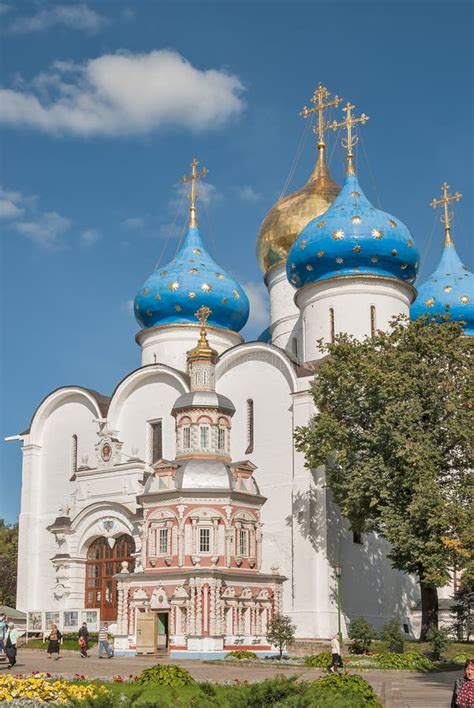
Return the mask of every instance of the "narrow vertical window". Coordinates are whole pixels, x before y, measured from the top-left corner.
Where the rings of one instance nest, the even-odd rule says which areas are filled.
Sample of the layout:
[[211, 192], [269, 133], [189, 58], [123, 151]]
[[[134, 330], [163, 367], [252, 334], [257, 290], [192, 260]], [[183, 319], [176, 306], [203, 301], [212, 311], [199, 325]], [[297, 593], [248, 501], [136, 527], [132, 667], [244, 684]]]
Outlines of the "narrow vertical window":
[[246, 529], [239, 529], [238, 546], [238, 555], [246, 557], [248, 554], [248, 533]]
[[208, 528], [199, 528], [199, 545], [200, 553], [210, 553], [210, 538], [211, 530]]
[[159, 528], [158, 549], [158, 554], [164, 555], [168, 553], [168, 528]]
[[219, 426], [218, 431], [218, 449], [221, 451], [225, 450], [225, 428]]
[[162, 433], [162, 420], [149, 422], [149, 464], [153, 464], [163, 458]]
[[190, 426], [185, 426], [183, 429], [183, 449], [187, 450], [191, 448], [191, 431]]
[[298, 342], [297, 337], [293, 337], [292, 340], [292, 353], [295, 358], [298, 358]]
[[78, 466], [78, 436], [75, 434], [73, 434], [71, 444], [71, 471], [72, 475], [76, 474]]
[[376, 331], [376, 309], [375, 305], [371, 305], [370, 308], [370, 322], [371, 338], [375, 337]]
[[248, 399], [247, 402], [247, 446], [245, 454], [249, 454], [253, 452], [254, 448], [254, 403], [252, 399]]
[[330, 342], [334, 344], [335, 338], [335, 321], [334, 310], [331, 306], [331, 308], [329, 308], [329, 318], [330, 338]]
[[207, 426], [200, 426], [200, 438], [201, 448], [204, 449], [208, 449], [209, 445], [209, 427]]

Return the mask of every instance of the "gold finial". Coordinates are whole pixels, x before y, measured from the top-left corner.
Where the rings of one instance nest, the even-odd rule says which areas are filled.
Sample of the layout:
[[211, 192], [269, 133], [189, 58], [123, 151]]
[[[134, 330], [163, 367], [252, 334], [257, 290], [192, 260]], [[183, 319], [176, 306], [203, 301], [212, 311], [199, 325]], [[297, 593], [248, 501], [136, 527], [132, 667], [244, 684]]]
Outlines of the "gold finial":
[[197, 227], [196, 211], [197, 189], [197, 181], [208, 175], [208, 170], [204, 167], [199, 173], [197, 169], [199, 162], [195, 157], [191, 164], [191, 174], [183, 176], [180, 183], [185, 184], [191, 181], [191, 192], [189, 196], [190, 202], [190, 214], [189, 227]]
[[343, 138], [341, 142], [342, 146], [347, 149], [347, 174], [355, 174], [355, 171], [353, 161], [353, 149], [358, 141], [358, 137], [352, 135], [352, 127], [359, 123], [363, 124], [370, 118], [363, 113], [358, 119], [352, 115], [352, 110], [355, 106], [348, 101], [346, 105], [342, 110], [346, 113], [346, 118], [344, 121], [338, 122], [334, 120], [330, 127], [334, 130], [340, 127], [345, 127], [347, 131], [347, 138]]
[[449, 211], [449, 202], [459, 201], [462, 197], [462, 194], [458, 192], [452, 195], [448, 194], [449, 186], [445, 181], [441, 187], [443, 196], [439, 199], [433, 199], [430, 205], [434, 208], [443, 205], [444, 209], [444, 212], [441, 218], [442, 223], [444, 223], [445, 231], [445, 236], [444, 245], [446, 246], [453, 245], [450, 231], [450, 227], [453, 216]]
[[200, 336], [196, 347], [188, 352], [188, 361], [197, 358], [201, 358], [216, 359], [218, 355], [216, 351], [210, 347], [207, 337], [207, 333], [206, 329], [207, 321], [212, 312], [210, 308], [206, 306], [201, 306], [195, 314], [200, 324]]
[[337, 107], [338, 105], [343, 99], [336, 95], [332, 101], [325, 102], [331, 94], [320, 81], [310, 100], [315, 106], [312, 108], [304, 107], [300, 114], [302, 117], [306, 118], [314, 113], [318, 113], [318, 120], [317, 124], [313, 126], [313, 131], [318, 137], [318, 148], [322, 150], [325, 146], [324, 136], [330, 125], [324, 118], [324, 110], [332, 106]]

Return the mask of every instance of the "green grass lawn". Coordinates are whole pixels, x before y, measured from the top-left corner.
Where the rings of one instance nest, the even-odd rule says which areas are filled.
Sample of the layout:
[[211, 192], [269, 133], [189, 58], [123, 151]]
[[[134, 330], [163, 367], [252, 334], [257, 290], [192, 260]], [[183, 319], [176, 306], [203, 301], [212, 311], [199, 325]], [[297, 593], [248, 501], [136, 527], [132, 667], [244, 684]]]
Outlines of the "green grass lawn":
[[[47, 640], [43, 642], [43, 640], [38, 638], [30, 639], [28, 642], [21, 645], [22, 650], [25, 649], [42, 649], [46, 652], [48, 644]], [[61, 649], [66, 650], [75, 650], [79, 652], [79, 648], [78, 639], [69, 638], [65, 638], [61, 645]], [[97, 646], [97, 644], [94, 640], [89, 643], [89, 649]]]

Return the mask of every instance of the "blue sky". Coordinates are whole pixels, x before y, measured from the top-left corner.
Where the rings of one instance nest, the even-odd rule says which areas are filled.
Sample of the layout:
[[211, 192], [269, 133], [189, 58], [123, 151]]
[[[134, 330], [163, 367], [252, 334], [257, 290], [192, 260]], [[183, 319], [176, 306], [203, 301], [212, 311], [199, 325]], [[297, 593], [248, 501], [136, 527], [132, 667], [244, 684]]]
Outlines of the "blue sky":
[[[429, 204], [444, 180], [465, 196], [456, 209], [455, 240], [464, 264], [473, 269], [473, 187], [472, 4], [468, 2], [302, 2], [294, 1], [214, 2], [16, 2], [5, 0], [0, 6], [3, 33], [1, 182], [2, 186], [1, 288], [1, 438], [24, 431], [36, 406], [49, 391], [64, 384], [81, 384], [109, 394], [119, 379], [139, 365], [139, 350], [133, 338], [138, 329], [129, 302], [161, 256], [162, 264], [173, 257], [187, 217], [177, 184], [195, 154], [209, 170], [200, 217], [201, 232], [214, 259], [241, 280], [254, 306], [246, 337], [252, 338], [265, 327], [265, 293], [255, 257], [255, 239], [262, 219], [281, 192], [305, 128], [298, 114], [319, 81], [369, 115], [359, 151], [359, 177], [368, 197], [409, 225], [423, 256], [419, 282], [433, 270], [441, 252], [442, 228]], [[19, 512], [21, 457], [19, 443], [2, 443], [0, 514], [12, 522]], [[314, 159], [314, 143], [309, 133], [288, 192], [304, 184]], [[343, 176], [342, 149], [336, 145], [331, 162], [332, 175], [340, 182]]]

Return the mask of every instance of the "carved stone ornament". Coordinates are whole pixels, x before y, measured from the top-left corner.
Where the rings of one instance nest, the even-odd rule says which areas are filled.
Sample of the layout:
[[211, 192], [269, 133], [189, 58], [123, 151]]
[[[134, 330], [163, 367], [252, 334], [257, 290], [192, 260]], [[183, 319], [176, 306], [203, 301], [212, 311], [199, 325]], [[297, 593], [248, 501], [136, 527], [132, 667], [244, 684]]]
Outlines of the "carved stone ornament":
[[99, 433], [99, 439], [95, 446], [96, 455], [98, 463], [98, 467], [109, 467], [121, 463], [121, 451], [123, 443], [113, 436], [111, 431], [109, 431], [104, 427]]
[[69, 590], [61, 583], [57, 583], [53, 590], [53, 594], [55, 598], [55, 599], [59, 600], [65, 597], [69, 594]]

